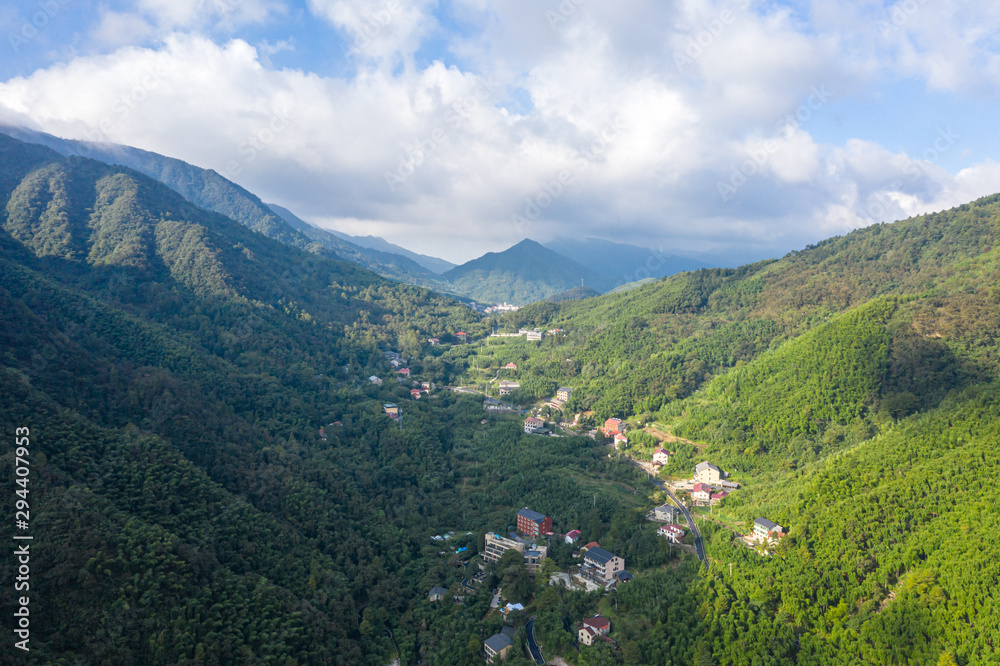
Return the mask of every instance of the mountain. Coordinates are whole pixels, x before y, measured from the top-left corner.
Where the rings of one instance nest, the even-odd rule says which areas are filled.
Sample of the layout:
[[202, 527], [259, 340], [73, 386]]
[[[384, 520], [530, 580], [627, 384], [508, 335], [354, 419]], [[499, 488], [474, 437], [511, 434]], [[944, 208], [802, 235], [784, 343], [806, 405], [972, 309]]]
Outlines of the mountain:
[[518, 305], [538, 301], [575, 287], [586, 286], [602, 292], [609, 288], [609, 279], [529, 239], [525, 240], [500, 253], [489, 253], [446, 272], [439, 277], [453, 291], [486, 303], [506, 302]]
[[407, 256], [397, 253], [375, 250], [352, 243], [305, 223], [283, 208], [278, 212], [262, 202], [260, 198], [210, 169], [203, 169], [179, 160], [148, 151], [120, 145], [69, 140], [23, 128], [0, 125], [0, 132], [25, 142], [44, 145], [65, 156], [82, 156], [109, 164], [129, 167], [166, 185], [199, 207], [222, 214], [266, 236], [293, 246], [342, 258], [369, 269], [383, 276], [410, 284], [434, 286], [434, 274]]
[[577, 286], [563, 292], [550, 296], [544, 300], [555, 303], [570, 300], [580, 300], [599, 296], [601, 293], [589, 287], [583, 287]]
[[545, 244], [547, 248], [590, 268], [612, 281], [612, 285], [616, 286], [650, 278], [659, 278], [685, 271], [693, 271], [710, 266], [701, 261], [664, 253], [661, 249], [647, 248], [595, 238], [577, 239], [561, 238]]
[[[438, 274], [443, 273], [455, 267], [457, 265], [443, 259], [417, 253], [389, 242], [378, 236], [354, 236], [333, 230], [326, 230], [330, 233], [359, 247], [376, 250], [384, 253], [400, 255], [410, 259], [426, 269]], [[286, 210], [274, 204], [268, 204], [271, 208], [287, 219], [286, 214], [291, 214]]]

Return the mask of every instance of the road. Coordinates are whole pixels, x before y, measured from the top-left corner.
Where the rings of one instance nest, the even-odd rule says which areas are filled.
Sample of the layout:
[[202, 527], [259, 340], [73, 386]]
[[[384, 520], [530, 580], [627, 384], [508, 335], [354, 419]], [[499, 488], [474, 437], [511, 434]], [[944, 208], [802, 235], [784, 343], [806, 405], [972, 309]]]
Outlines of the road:
[[540, 649], [535, 641], [533, 630], [535, 618], [533, 616], [525, 625], [527, 637], [528, 648], [532, 658], [538, 666], [544, 666], [546, 662], [542, 656]]
[[700, 561], [704, 564], [707, 570], [709, 565], [705, 551], [703, 540], [693, 518], [685, 505], [681, 503], [668, 487], [661, 481], [654, 476], [650, 475], [638, 462], [633, 459], [632, 462], [636, 467], [645, 471], [654, 483], [661, 488], [680, 509], [684, 515], [695, 537], [695, 547]]

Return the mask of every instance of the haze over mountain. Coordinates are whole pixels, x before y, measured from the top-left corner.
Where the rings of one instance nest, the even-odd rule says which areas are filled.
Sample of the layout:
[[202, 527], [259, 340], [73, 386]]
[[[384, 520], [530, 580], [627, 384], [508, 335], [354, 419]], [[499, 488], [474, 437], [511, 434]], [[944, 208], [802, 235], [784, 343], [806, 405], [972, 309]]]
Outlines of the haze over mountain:
[[600, 273], [612, 281], [615, 287], [647, 278], [658, 278], [684, 271], [695, 270], [711, 266], [697, 260], [664, 253], [661, 248], [644, 248], [632, 245], [595, 238], [574, 239], [570, 238], [560, 238], [544, 244], [544, 246]]
[[602, 292], [608, 289], [611, 281], [606, 277], [530, 239], [526, 239], [504, 251], [496, 253], [489, 253], [446, 272], [440, 276], [445, 285], [457, 292], [487, 303], [507, 302], [512, 304], [521, 305], [541, 300], [576, 287], [587, 287]]

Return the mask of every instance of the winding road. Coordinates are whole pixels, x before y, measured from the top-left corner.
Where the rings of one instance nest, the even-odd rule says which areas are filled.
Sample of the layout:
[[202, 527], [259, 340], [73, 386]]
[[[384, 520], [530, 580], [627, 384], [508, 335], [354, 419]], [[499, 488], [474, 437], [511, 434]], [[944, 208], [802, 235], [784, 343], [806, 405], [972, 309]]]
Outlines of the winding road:
[[544, 666], [546, 663], [542, 656], [541, 651], [535, 640], [533, 630], [535, 618], [533, 617], [526, 623], [525, 627], [527, 635], [527, 645], [532, 658], [538, 666]]
[[631, 463], [638, 468], [643, 470], [657, 486], [667, 494], [670, 498], [680, 509], [684, 515], [691, 529], [695, 536], [695, 547], [700, 561], [704, 564], [707, 570], [709, 565], [702, 538], [693, 518], [687, 508], [677, 498], [665, 484], [647, 471], [636, 461], [632, 459]]

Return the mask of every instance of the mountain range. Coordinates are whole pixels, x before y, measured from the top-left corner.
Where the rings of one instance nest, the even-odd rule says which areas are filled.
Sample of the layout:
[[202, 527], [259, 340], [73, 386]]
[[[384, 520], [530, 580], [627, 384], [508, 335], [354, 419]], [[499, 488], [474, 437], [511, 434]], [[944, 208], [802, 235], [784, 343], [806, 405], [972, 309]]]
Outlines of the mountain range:
[[505, 301], [519, 305], [551, 297], [581, 284], [602, 293], [622, 283], [649, 277], [659, 277], [704, 266], [699, 262], [625, 244], [589, 239], [582, 241], [566, 239], [547, 245], [554, 253], [546, 254], [534, 243], [516, 245], [501, 253], [490, 253], [458, 267], [445, 260], [415, 253], [375, 236], [354, 236], [308, 224], [285, 207], [261, 202], [260, 198], [210, 169], [205, 169], [151, 152], [120, 145], [68, 140], [40, 132], [12, 126], [0, 126], [0, 132], [26, 142], [44, 145], [64, 156], [82, 156], [109, 164], [128, 167], [161, 182], [200, 207], [224, 215], [271, 238], [304, 249], [344, 259], [398, 281], [488, 303]]

